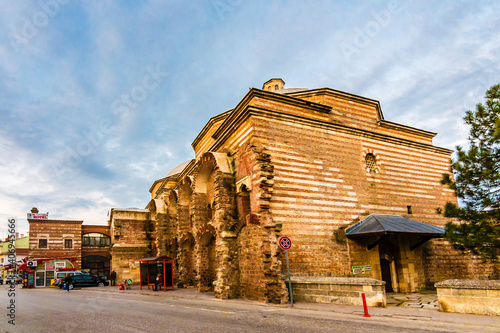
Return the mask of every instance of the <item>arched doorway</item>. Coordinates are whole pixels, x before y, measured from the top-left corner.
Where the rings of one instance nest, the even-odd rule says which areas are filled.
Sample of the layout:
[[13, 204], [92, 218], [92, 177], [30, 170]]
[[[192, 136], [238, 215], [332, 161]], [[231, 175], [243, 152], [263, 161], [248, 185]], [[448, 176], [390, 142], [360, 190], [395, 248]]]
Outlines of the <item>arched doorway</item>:
[[179, 242], [177, 266], [179, 279], [178, 285], [180, 288], [190, 286], [194, 286], [195, 284], [196, 270], [195, 272], [194, 259], [195, 254], [194, 247], [194, 239], [191, 233], [188, 233], [183, 236]]
[[200, 238], [198, 246], [199, 246], [199, 255], [198, 261], [199, 274], [198, 272], [199, 280], [199, 287], [200, 291], [214, 291], [214, 282], [216, 279], [216, 259], [215, 242], [215, 238], [213, 234], [209, 232], [205, 232]]
[[91, 255], [82, 258], [82, 270], [86, 270], [92, 275], [100, 277], [105, 277], [109, 280], [110, 270], [110, 260], [109, 258], [97, 255]]

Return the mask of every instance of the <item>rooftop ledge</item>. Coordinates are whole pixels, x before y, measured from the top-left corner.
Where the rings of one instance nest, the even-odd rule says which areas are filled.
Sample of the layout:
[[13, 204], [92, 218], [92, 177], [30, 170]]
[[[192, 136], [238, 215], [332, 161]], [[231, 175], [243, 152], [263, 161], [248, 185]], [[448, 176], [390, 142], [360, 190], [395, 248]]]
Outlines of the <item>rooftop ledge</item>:
[[444, 288], [465, 289], [477, 289], [496, 290], [500, 290], [500, 280], [471, 280], [454, 279], [450, 280], [446, 280], [441, 282], [435, 283], [435, 288]]

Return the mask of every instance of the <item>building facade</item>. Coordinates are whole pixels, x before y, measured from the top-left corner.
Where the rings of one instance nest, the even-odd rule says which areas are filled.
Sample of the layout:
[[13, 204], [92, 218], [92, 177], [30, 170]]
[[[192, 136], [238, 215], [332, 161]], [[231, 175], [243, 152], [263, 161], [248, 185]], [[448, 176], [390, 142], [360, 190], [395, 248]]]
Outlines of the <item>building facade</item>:
[[35, 272], [35, 287], [42, 287], [50, 286], [56, 272], [63, 270], [83, 270], [97, 276], [103, 276], [109, 278], [110, 268], [110, 239], [109, 226], [82, 225], [83, 221], [48, 219], [48, 215], [41, 218], [33, 218], [39, 211], [34, 207], [28, 216], [29, 230], [29, 260], [38, 262], [37, 266], [32, 268]]
[[[16, 238], [12, 243], [8, 237], [0, 246], [0, 276], [4, 279], [10, 274], [17, 274], [19, 266], [21, 266], [23, 262], [22, 261], [29, 253], [29, 237], [22, 234], [15, 233]], [[15, 257], [13, 253], [12, 246], [14, 246], [15, 250]]]
[[414, 230], [384, 236], [374, 232], [356, 237], [346, 237], [346, 229], [364, 221], [372, 215], [399, 217], [433, 226], [444, 226], [447, 220], [435, 212], [447, 202], [457, 202], [451, 190], [440, 183], [442, 174], [449, 171], [452, 151], [432, 145], [433, 133], [384, 120], [379, 101], [328, 88], [312, 89], [285, 89], [283, 79], [270, 79], [260, 89], [252, 88], [234, 108], [211, 118], [192, 143], [195, 158], [180, 165], [150, 187], [151, 200], [145, 209], [111, 209], [112, 266], [121, 278], [138, 279], [138, 267], [129, 260], [148, 256], [169, 256], [175, 259], [175, 280], [179, 287], [195, 286], [199, 291], [213, 291], [219, 299], [243, 297], [273, 303], [287, 302], [288, 295], [283, 276], [285, 271], [284, 256], [276, 241], [284, 234], [292, 240], [292, 247], [289, 251], [291, 275], [304, 277], [348, 277], [359, 276], [383, 279], [397, 291], [411, 292], [432, 286], [434, 282], [451, 278], [498, 278], [498, 266], [486, 265], [453, 251], [446, 241]]

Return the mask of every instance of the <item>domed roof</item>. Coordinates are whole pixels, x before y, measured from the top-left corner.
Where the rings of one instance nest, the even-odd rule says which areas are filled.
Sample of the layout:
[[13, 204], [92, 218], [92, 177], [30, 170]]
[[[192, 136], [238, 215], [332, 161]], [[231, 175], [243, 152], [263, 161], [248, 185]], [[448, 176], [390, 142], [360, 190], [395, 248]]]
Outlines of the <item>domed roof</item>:
[[181, 173], [183, 170], [192, 160], [188, 160], [180, 164], [173, 169], [168, 173], [167, 177], [169, 177], [173, 175]]

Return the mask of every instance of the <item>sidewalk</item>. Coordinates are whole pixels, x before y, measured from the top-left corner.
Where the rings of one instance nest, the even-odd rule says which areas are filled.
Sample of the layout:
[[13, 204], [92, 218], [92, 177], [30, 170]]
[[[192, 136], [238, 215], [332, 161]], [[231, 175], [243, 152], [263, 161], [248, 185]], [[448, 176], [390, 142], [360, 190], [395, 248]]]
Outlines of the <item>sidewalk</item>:
[[[374, 318], [393, 318], [420, 321], [428, 321], [444, 323], [449, 323], [461, 325], [476, 325], [491, 328], [500, 332], [500, 317], [469, 314], [465, 314], [441, 312], [438, 309], [435, 294], [429, 293], [421, 294], [389, 294], [388, 299], [388, 306], [384, 308], [369, 307], [368, 310], [370, 316]], [[197, 292], [195, 288], [186, 288], [155, 292], [146, 288], [140, 290], [138, 285], [132, 285], [130, 290], [120, 290], [116, 287], [88, 288], [94, 291], [110, 292], [115, 293], [156, 296], [174, 299], [178, 298], [187, 299], [214, 300], [220, 301], [215, 298], [212, 292], [201, 293]], [[293, 305], [293, 309], [331, 312], [357, 316], [362, 318], [364, 314], [363, 308], [358, 306], [298, 302]], [[233, 299], [221, 302], [233, 302], [258, 304], [267, 306], [288, 307], [292, 306], [289, 304], [274, 305], [243, 299]], [[423, 307], [417, 307], [420, 302]]]

